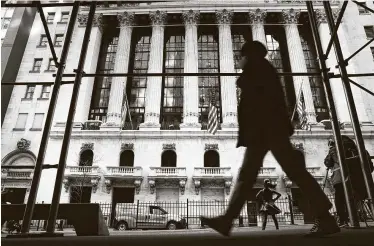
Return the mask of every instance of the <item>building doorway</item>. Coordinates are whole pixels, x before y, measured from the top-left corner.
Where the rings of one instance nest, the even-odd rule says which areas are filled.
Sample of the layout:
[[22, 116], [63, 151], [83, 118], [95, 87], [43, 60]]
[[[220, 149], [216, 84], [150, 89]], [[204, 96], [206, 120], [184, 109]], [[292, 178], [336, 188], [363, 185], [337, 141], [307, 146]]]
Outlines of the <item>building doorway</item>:
[[110, 219], [111, 223], [110, 226], [113, 227], [115, 226], [116, 210], [116, 205], [119, 203], [134, 203], [135, 193], [135, 188], [127, 187], [113, 187], [112, 200], [111, 214]]

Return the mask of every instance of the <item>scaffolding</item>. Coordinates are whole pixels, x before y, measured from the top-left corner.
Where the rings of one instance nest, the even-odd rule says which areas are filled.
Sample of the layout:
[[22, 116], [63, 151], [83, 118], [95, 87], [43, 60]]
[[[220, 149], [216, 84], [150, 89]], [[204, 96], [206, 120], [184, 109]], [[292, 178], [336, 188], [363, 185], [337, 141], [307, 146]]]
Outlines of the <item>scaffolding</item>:
[[[42, 170], [46, 168], [57, 168], [57, 173], [47, 227], [47, 234], [53, 235], [55, 231], [55, 222], [58, 212], [62, 186], [74, 117], [82, 77], [122, 77], [145, 76], [170, 76], [174, 75], [181, 76], [237, 76], [237, 73], [138, 73], [115, 73], [109, 74], [87, 73], [83, 70], [96, 8], [98, 2], [88, 2], [44, 3], [37, 1], [22, 3], [7, 3], [3, 0], [1, 7], [32, 7], [37, 8], [42, 22], [53, 59], [57, 68], [54, 82], [2, 82], [2, 86], [29, 85], [53, 85], [52, 93], [44, 127], [30, 191], [24, 214], [21, 233], [26, 236], [29, 232]], [[312, 1], [305, 1], [307, 7], [315, 49], [316, 49], [321, 70], [321, 73], [278, 73], [279, 76], [301, 76], [322, 75], [324, 89], [334, 137], [337, 147], [337, 153], [343, 177], [347, 177], [347, 169], [339, 124], [330, 86], [330, 78], [341, 78], [347, 102], [354, 133], [358, 148], [360, 161], [371, 211], [374, 213], [373, 199], [374, 195], [373, 180], [371, 176], [363, 138], [350, 84], [351, 83], [370, 94], [374, 96], [374, 93], [349, 78], [356, 77], [374, 76], [374, 73], [354, 74], [348, 74], [346, 69], [349, 61], [371, 43], [374, 39], [369, 41], [345, 60], [337, 33], [347, 6], [349, 2], [345, 0], [335, 24], [329, 0], [323, 2], [331, 37], [326, 53], [324, 53], [317, 27], [317, 22]], [[74, 84], [61, 151], [58, 165], [43, 165], [54, 113], [60, 88], [63, 84]], [[43, 9], [47, 7], [73, 7], [63, 46], [60, 59], [57, 58]], [[89, 6], [88, 18], [80, 55], [78, 66], [74, 74], [63, 74], [80, 6]], [[354, 228], [360, 227], [357, 213], [354, 209], [351, 182], [343, 183], [350, 222]], [[333, 46], [338, 62], [336, 67], [340, 69], [340, 75], [335, 75], [329, 72], [326, 61]], [[354, 3], [372, 13], [374, 11], [362, 3], [353, 0]], [[62, 81], [62, 77], [75, 77], [74, 81]], [[171, 2], [169, 1], [131, 1], [136, 3], [145, 2]], [[104, 2], [104, 6], [109, 4]], [[130, 1], [123, 1], [129, 3]]]

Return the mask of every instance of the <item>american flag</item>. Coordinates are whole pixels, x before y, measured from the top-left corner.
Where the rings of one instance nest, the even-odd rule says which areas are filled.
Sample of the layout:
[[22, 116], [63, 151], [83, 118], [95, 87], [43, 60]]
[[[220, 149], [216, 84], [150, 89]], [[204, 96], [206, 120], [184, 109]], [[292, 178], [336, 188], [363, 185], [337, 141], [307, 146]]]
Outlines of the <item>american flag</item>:
[[214, 101], [211, 101], [210, 103], [208, 117], [208, 126], [207, 128], [208, 132], [214, 135], [217, 132], [218, 128], [218, 112], [217, 108], [214, 103]]
[[[299, 118], [301, 130], [305, 128], [307, 123], [306, 110], [304, 98], [302, 92], [300, 92], [300, 94], [297, 103], [297, 111]], [[299, 89], [301, 90], [301, 88]]]

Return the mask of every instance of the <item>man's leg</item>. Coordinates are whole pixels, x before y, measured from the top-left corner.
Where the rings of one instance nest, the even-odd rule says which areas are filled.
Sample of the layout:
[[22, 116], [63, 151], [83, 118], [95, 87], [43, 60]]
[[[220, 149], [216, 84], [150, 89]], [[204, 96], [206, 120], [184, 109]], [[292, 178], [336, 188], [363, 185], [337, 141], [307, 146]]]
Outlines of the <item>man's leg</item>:
[[339, 232], [340, 230], [336, 223], [335, 219], [330, 215], [329, 210], [332, 206], [329, 200], [317, 182], [310, 173], [306, 170], [304, 157], [296, 152], [292, 146], [288, 136], [285, 133], [279, 132], [271, 137], [270, 144], [270, 148], [274, 156], [289, 178], [296, 183], [303, 193], [308, 199], [313, 210], [316, 220], [315, 226], [312, 229], [312, 235], [324, 235]]
[[334, 185], [335, 193], [334, 201], [338, 217], [339, 217], [339, 225], [345, 225], [348, 221], [348, 217], [346, 209], [346, 204], [344, 191], [342, 182]]
[[267, 151], [263, 144], [254, 145], [247, 148], [245, 154], [243, 162], [236, 185], [230, 200], [228, 208], [225, 214], [222, 216], [214, 218], [201, 218], [202, 222], [212, 228], [224, 235], [228, 236], [230, 232], [234, 218], [238, 217], [243, 206], [252, 187], [256, 180], [259, 170], [262, 165], [263, 159]]
[[238, 179], [234, 190], [230, 200], [228, 208], [224, 216], [227, 220], [231, 221], [239, 215], [242, 208], [246, 200], [248, 195], [256, 181], [258, 173], [262, 165], [263, 160], [267, 150], [262, 147], [250, 147], [246, 149], [246, 150], [242, 166], [238, 176]]

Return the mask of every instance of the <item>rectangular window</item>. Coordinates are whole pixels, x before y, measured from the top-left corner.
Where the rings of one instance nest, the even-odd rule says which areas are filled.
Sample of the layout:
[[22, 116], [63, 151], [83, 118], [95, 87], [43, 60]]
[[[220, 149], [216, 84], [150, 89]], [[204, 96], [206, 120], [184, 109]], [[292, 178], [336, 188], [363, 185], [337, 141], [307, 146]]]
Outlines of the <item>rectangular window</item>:
[[48, 24], [52, 24], [54, 20], [55, 16], [55, 12], [49, 12], [47, 16], [47, 22]]
[[[161, 129], [166, 130], [178, 130], [182, 119], [183, 107], [183, 84], [184, 78], [181, 76], [167, 76], [163, 78], [163, 88], [162, 99], [163, 103], [162, 112], [162, 122]], [[185, 40], [184, 33], [185, 33], [183, 28], [173, 28], [171, 27], [166, 29], [164, 64], [164, 73], [183, 73], [184, 67], [184, 46]]]
[[43, 125], [44, 115], [44, 113], [36, 113], [34, 116], [33, 124], [32, 125], [32, 129], [36, 130], [38, 129], [42, 129]]
[[28, 85], [26, 89], [26, 91], [24, 99], [32, 99], [35, 91], [35, 85]]
[[62, 12], [61, 15], [60, 23], [67, 23], [69, 19], [69, 12]]
[[48, 85], [44, 85], [43, 84], [41, 93], [40, 98], [44, 99], [48, 99], [50, 95], [51, 88], [52, 87]]
[[[112, 83], [112, 77], [102, 77], [95, 79], [95, 88], [91, 105], [90, 114], [89, 119], [96, 120], [106, 121], [106, 115], [108, 107], [110, 91], [111, 81]], [[99, 65], [98, 73], [103, 73], [107, 74], [112, 73], [114, 69], [115, 59], [117, 49], [118, 41], [118, 34], [113, 33], [113, 35], [109, 35], [103, 36], [103, 40], [99, 57], [100, 57], [98, 67]]]
[[44, 34], [42, 34], [40, 38], [40, 41], [38, 46], [41, 47], [46, 47], [48, 43], [47, 36]]
[[55, 63], [54, 62], [53, 58], [50, 58], [49, 61], [47, 71], [56, 71]]
[[369, 48], [371, 49], [371, 52], [374, 60], [374, 47]]
[[370, 39], [374, 38], [374, 26], [364, 26], [365, 32], [368, 39]]
[[[201, 27], [198, 32], [198, 73], [219, 73], [219, 56], [218, 37], [218, 33], [216, 29], [211, 27], [207, 28]], [[202, 123], [202, 128], [203, 130], [207, 129], [208, 123], [208, 118], [209, 108], [211, 103], [217, 107], [218, 111], [218, 119], [221, 123], [221, 111], [220, 80], [219, 76], [213, 75], [211, 76], [199, 76], [199, 86], [199, 122]]]
[[[362, 7], [358, 5], [357, 4], [359, 12], [360, 15], [364, 14], [368, 14], [369, 12], [369, 11]], [[358, 2], [361, 4], [365, 6], [367, 6], [365, 2]]]
[[18, 116], [17, 121], [15, 127], [15, 129], [20, 130], [24, 130], [25, 128], [28, 115], [28, 113], [19, 113]]
[[31, 72], [40, 72], [41, 67], [42, 63], [42, 60], [44, 59], [40, 58], [36, 58], [38, 59], [34, 59], [33, 67], [32, 68]]
[[61, 47], [63, 42], [64, 36], [64, 34], [57, 34], [56, 33], [55, 38], [54, 46], [59, 47]]
[[8, 29], [10, 22], [11, 22], [11, 18], [2, 18], [1, 30], [2, 29]]

